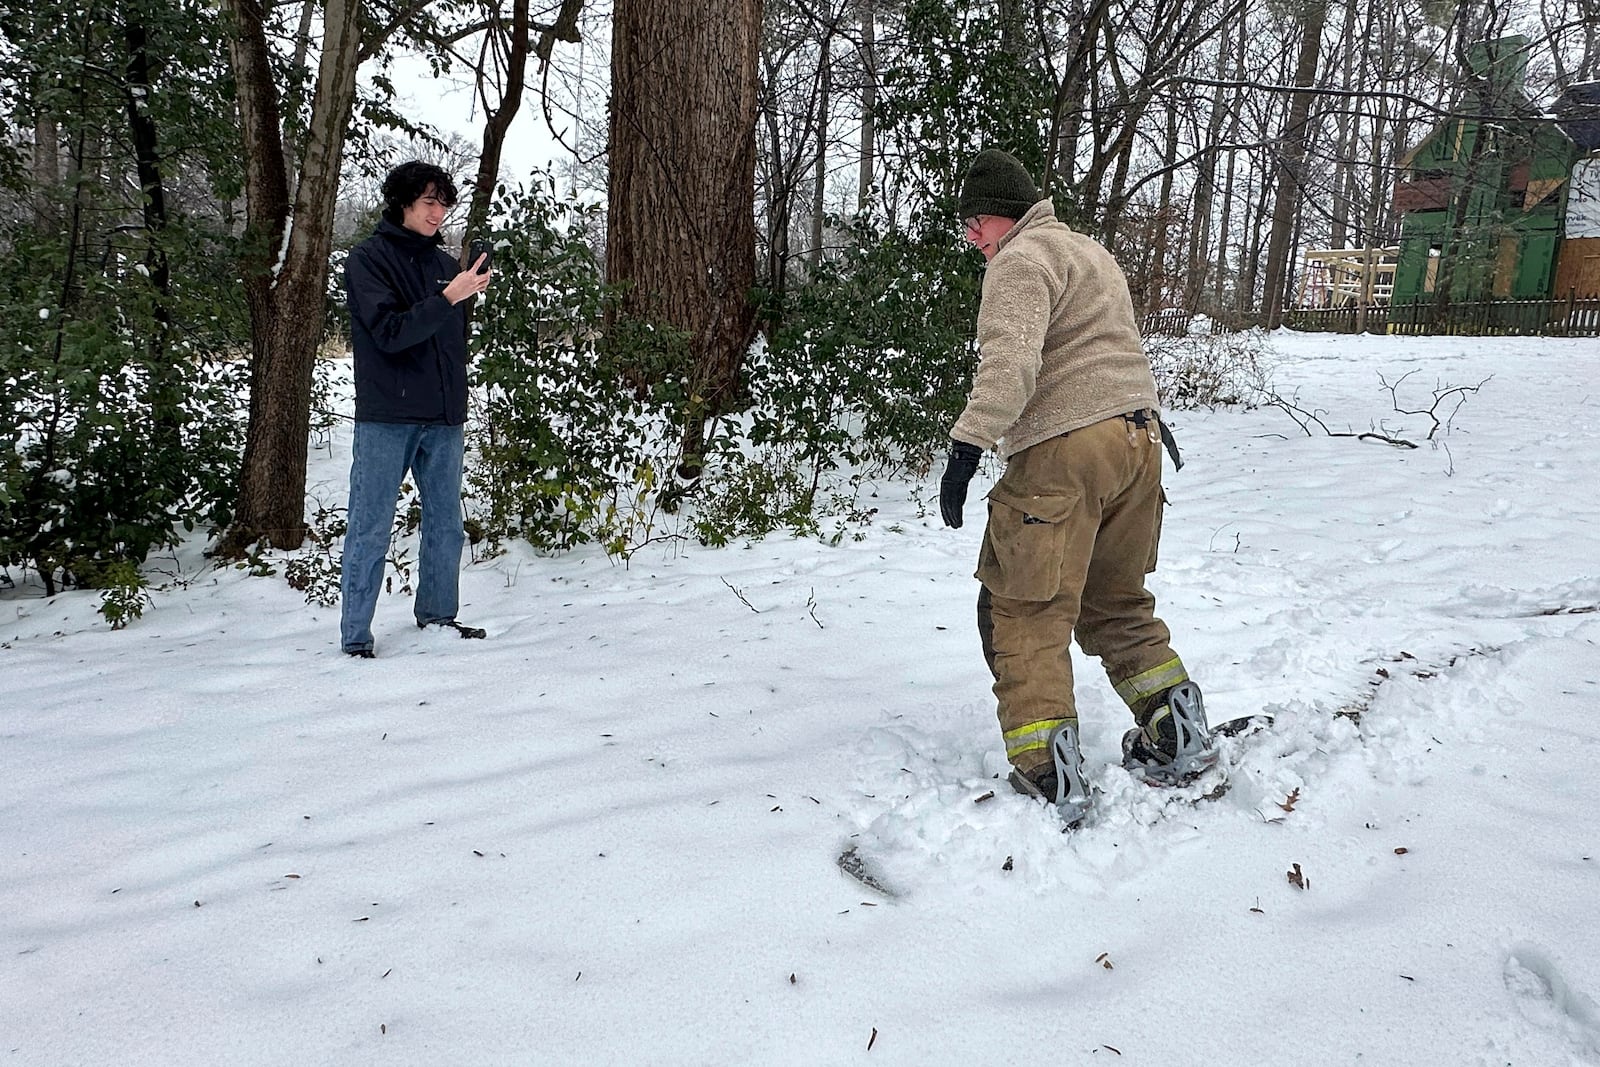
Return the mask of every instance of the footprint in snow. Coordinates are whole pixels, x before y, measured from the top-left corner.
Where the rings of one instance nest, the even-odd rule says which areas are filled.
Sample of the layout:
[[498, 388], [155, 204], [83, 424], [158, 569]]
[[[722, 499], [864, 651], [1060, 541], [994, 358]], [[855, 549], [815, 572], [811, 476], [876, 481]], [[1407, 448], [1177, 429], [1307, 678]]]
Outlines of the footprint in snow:
[[1571, 987], [1548, 954], [1536, 946], [1524, 943], [1511, 947], [1502, 970], [1506, 987], [1519, 1011], [1526, 1020], [1544, 1029], [1562, 1034], [1589, 1054], [1600, 1055], [1600, 1007], [1591, 997]]

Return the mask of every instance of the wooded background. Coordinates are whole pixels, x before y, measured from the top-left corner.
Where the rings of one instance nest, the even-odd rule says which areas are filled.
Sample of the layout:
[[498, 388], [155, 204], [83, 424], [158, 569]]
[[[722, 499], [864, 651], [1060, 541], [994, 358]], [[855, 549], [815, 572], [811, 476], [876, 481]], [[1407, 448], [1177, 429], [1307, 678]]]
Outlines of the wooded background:
[[[35, 570], [46, 585], [122, 583], [180, 528], [210, 527], [227, 555], [297, 547], [316, 529], [305, 495], [306, 451], [321, 418], [316, 355], [341, 333], [340, 252], [370, 232], [381, 173], [407, 157], [439, 160], [460, 177], [465, 199], [450, 232], [499, 235], [504, 285], [479, 316], [480, 442], [498, 534], [529, 536], [535, 514], [560, 514], [569, 531], [643, 493], [672, 505], [717, 456], [725, 489], [814, 510], [823, 470], [844, 459], [906, 462], [935, 449], [970, 368], [978, 260], [963, 247], [952, 206], [964, 165], [982, 146], [1001, 146], [1024, 160], [1070, 224], [1100, 238], [1123, 263], [1142, 311], [1174, 308], [1273, 326], [1293, 292], [1298, 248], [1386, 245], [1395, 238], [1392, 191], [1409, 149], [1438, 122], [1471, 106], [1470, 47], [1518, 32], [1528, 39], [1527, 115], [1565, 85], [1600, 78], [1600, 0], [996, 0], [710, 0], [686, 5], [644, 0], [223, 0], [43, 0], [0, 14], [0, 428], [0, 565]], [[670, 425], [667, 459], [582, 451], [629, 395], [648, 405], [629, 426]], [[506, 140], [536, 117], [558, 147], [546, 174], [509, 173]], [[431, 90], [395, 78], [413, 68], [470, 88], [471, 109], [410, 108]], [[790, 447], [792, 480], [760, 484], [739, 450]], [[508, 482], [538, 477], [566, 488], [510, 503]]]

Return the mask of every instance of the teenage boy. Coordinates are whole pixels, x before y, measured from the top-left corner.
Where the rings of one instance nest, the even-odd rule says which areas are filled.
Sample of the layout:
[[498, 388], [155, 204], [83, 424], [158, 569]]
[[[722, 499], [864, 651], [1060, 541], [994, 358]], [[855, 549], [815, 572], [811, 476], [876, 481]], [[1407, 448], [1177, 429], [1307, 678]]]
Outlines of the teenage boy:
[[455, 184], [442, 168], [414, 160], [394, 168], [383, 181], [384, 214], [372, 236], [351, 250], [346, 265], [356, 395], [352, 466], [341, 584], [341, 648], [348, 656], [374, 658], [372, 621], [383, 576], [399, 489], [408, 472], [413, 476], [422, 506], [419, 572], [414, 610], [417, 626], [450, 628], [464, 638], [483, 638], [486, 631], [457, 622], [460, 555], [465, 538], [460, 504], [467, 400], [466, 301], [486, 290], [493, 275], [475, 262], [464, 270], [442, 249], [439, 230], [458, 196]]

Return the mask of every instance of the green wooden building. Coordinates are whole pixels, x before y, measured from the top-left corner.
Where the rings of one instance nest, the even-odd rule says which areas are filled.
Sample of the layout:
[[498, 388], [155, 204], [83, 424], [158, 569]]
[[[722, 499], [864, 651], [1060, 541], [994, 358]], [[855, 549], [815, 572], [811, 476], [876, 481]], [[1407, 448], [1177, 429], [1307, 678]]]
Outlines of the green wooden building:
[[1450, 302], [1547, 297], [1550, 293], [1567, 205], [1567, 185], [1579, 152], [1558, 124], [1541, 115], [1523, 89], [1529, 40], [1515, 36], [1477, 44], [1472, 51], [1473, 84], [1459, 110], [1464, 117], [1442, 120], [1405, 159], [1402, 179], [1396, 186], [1394, 206], [1401, 219], [1393, 302], [1399, 304], [1447, 298]]

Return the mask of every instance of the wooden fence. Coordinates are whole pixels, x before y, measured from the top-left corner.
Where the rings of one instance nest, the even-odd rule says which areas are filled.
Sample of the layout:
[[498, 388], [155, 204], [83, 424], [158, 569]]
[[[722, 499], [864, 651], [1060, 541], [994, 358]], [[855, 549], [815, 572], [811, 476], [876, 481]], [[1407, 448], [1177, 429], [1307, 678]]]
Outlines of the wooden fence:
[[1495, 300], [1443, 305], [1431, 302], [1420, 302], [1390, 307], [1387, 329], [1389, 333], [1412, 335], [1470, 335], [1474, 336], [1531, 335], [1581, 337], [1600, 337], [1600, 297], [1580, 298], [1570, 295], [1564, 298], [1527, 300]]
[[[1186, 336], [1197, 331], [1192, 328], [1199, 314], [1179, 308], [1168, 308], [1146, 313], [1141, 320], [1140, 328], [1142, 336]], [[1209, 328], [1201, 331], [1213, 334], [1237, 333], [1260, 325], [1256, 317], [1230, 312], [1209, 315]]]
[[[1489, 300], [1440, 305], [1431, 300], [1391, 306], [1375, 305], [1362, 310], [1355, 307], [1296, 309], [1286, 312], [1284, 324], [1296, 331], [1414, 335], [1532, 336], [1600, 337], [1600, 296], [1580, 298], [1571, 293], [1567, 297], [1532, 300]], [[1145, 335], [1185, 335], [1193, 315], [1180, 309], [1166, 309], [1145, 315], [1142, 325]], [[1248, 321], [1231, 322], [1219, 316], [1212, 319], [1211, 333], [1248, 328]]]
[[1373, 305], [1364, 309], [1365, 315], [1356, 306], [1327, 308], [1293, 309], [1286, 313], [1285, 323], [1289, 328], [1305, 332], [1370, 333], [1384, 333], [1390, 320], [1391, 309], [1385, 305]]
[[1179, 308], [1168, 308], [1146, 313], [1141, 324], [1141, 333], [1146, 336], [1156, 335], [1165, 336], [1184, 336], [1188, 334], [1190, 323], [1194, 316], [1192, 312]]

